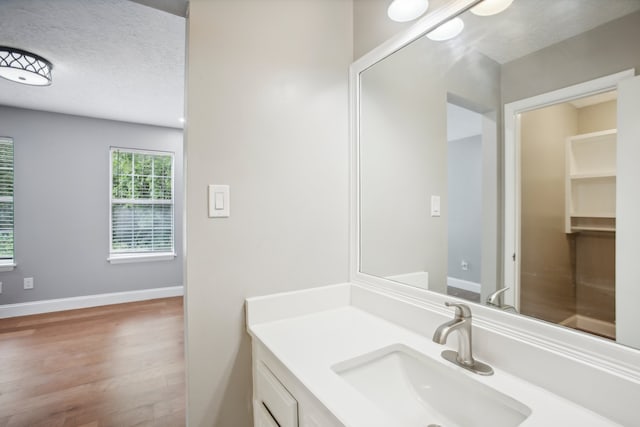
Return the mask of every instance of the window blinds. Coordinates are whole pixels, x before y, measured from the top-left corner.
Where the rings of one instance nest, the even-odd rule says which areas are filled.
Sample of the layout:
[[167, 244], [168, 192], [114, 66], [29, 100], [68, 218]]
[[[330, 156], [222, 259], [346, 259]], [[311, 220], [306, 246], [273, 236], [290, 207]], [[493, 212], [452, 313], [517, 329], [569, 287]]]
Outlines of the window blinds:
[[14, 192], [14, 157], [13, 140], [6, 138], [0, 138], [0, 260], [13, 260], [14, 256], [14, 202], [13, 198]]
[[174, 252], [174, 243], [173, 155], [168, 153], [149, 152], [121, 149], [111, 149], [111, 253], [122, 254], [131, 253]]

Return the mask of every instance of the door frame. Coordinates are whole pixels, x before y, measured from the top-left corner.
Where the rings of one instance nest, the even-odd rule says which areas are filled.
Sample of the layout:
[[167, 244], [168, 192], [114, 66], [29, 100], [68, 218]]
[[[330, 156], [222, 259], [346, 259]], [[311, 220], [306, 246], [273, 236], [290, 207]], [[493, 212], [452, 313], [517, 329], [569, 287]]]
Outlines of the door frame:
[[635, 69], [633, 68], [553, 91], [505, 104], [504, 109], [504, 158], [503, 162], [504, 178], [503, 184], [504, 204], [503, 277], [505, 287], [509, 287], [513, 292], [505, 292], [504, 303], [515, 306], [520, 312], [520, 265], [521, 243], [521, 184], [520, 151], [521, 114], [530, 111], [616, 89], [619, 82], [628, 78], [635, 76]]

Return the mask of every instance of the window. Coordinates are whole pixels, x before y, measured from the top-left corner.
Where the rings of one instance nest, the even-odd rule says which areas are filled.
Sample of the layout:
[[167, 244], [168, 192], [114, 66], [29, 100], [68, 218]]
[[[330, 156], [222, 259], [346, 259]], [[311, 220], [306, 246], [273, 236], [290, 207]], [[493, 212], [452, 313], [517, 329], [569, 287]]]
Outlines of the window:
[[174, 255], [174, 157], [172, 153], [143, 151], [127, 149], [111, 148], [111, 203], [110, 262], [123, 262], [147, 259], [172, 259]]
[[13, 140], [9, 138], [0, 138], [0, 271], [12, 269], [15, 265], [14, 260], [14, 157]]

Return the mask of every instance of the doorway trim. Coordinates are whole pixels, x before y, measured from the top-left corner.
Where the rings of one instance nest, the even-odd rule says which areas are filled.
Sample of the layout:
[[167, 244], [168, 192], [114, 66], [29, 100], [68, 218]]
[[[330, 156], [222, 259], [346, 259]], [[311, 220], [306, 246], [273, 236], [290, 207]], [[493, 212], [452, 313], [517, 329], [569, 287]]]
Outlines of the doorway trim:
[[635, 76], [635, 68], [616, 73], [560, 89], [509, 103], [504, 105], [504, 179], [503, 183], [504, 199], [504, 224], [503, 269], [504, 287], [509, 287], [514, 292], [507, 292], [504, 297], [504, 302], [515, 307], [520, 312], [520, 292], [521, 216], [521, 189], [520, 150], [521, 114], [530, 111], [616, 89], [619, 82], [628, 78]]

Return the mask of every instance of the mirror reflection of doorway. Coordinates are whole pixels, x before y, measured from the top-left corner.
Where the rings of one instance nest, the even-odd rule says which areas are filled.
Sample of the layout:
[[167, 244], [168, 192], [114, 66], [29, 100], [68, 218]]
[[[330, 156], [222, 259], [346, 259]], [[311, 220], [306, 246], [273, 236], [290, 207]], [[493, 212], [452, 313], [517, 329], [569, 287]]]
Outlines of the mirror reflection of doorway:
[[447, 294], [477, 302], [481, 301], [481, 263], [482, 241], [482, 175], [483, 159], [482, 155], [483, 137], [482, 115], [469, 109], [448, 102], [447, 106], [448, 190], [448, 243]]
[[520, 121], [520, 310], [524, 314], [615, 340], [615, 257], [616, 165], [617, 91], [611, 91], [521, 113]]

